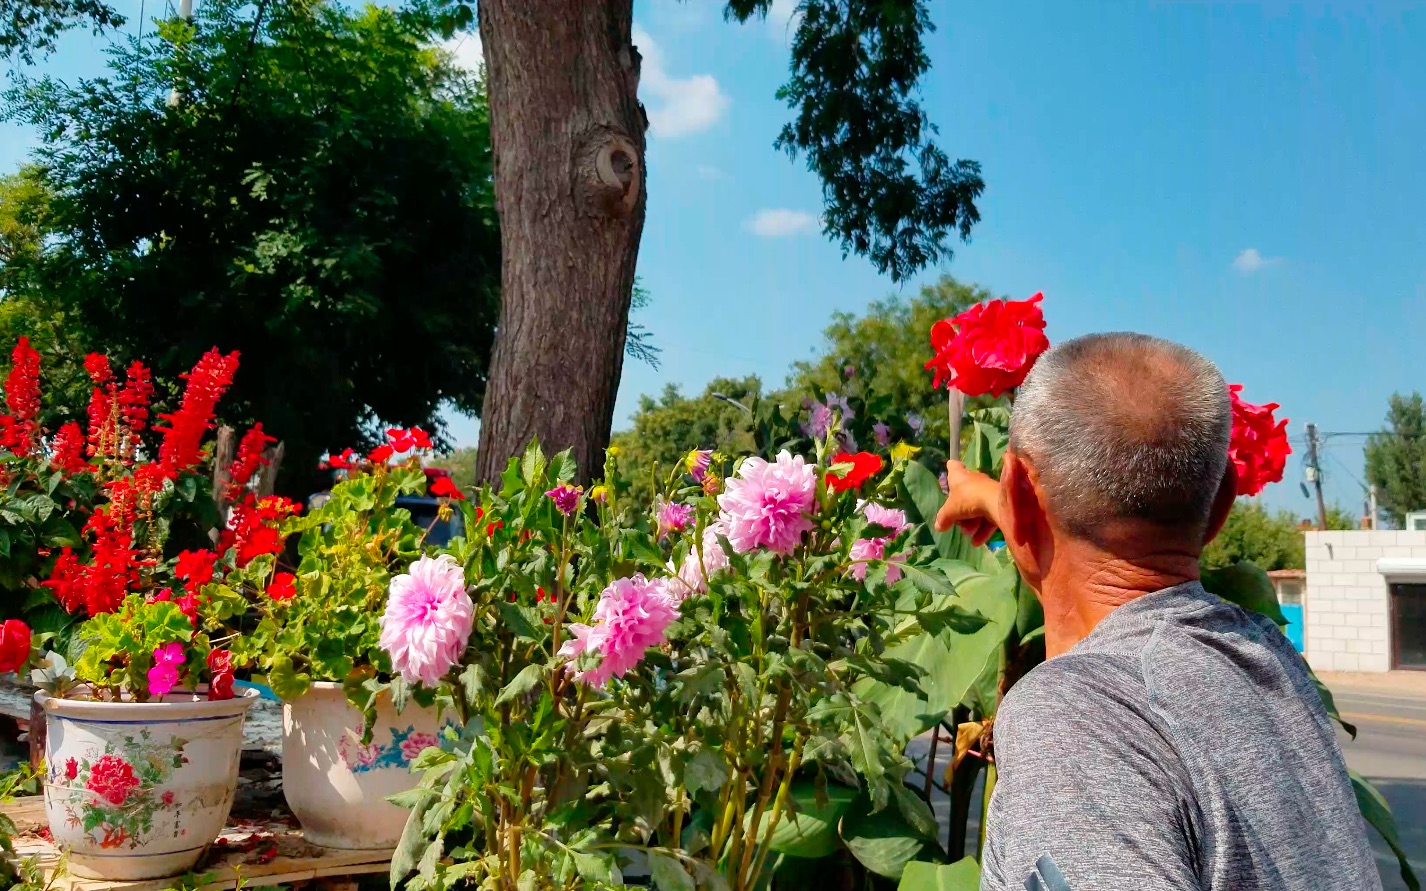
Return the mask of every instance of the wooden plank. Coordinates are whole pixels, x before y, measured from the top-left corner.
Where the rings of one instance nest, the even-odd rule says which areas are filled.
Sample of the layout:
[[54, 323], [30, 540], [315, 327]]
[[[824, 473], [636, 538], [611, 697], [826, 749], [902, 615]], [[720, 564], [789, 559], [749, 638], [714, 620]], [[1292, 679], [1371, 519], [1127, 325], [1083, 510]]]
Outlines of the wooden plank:
[[[261, 821], [231, 825], [220, 835], [219, 840], [192, 873], [200, 882], [186, 886], [207, 891], [223, 891], [236, 888], [240, 882], [248, 887], [284, 885], [324, 878], [385, 873], [389, 868], [390, 852], [338, 851], [319, 848], [306, 842], [300, 830], [282, 823]], [[87, 879], [61, 874], [62, 852], [41, 833], [48, 827], [42, 796], [31, 796], [0, 805], [0, 810], [17, 823], [14, 862], [33, 857], [45, 872], [48, 891], [168, 891], [178, 882], [175, 878], [133, 882], [117, 882]]]

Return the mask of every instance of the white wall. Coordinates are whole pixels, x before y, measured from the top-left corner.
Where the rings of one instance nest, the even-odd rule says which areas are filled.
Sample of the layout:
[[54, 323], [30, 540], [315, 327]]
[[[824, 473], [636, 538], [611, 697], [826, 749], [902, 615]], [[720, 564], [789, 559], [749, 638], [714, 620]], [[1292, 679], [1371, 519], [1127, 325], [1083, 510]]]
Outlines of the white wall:
[[[1305, 657], [1317, 671], [1388, 671], [1391, 667], [1388, 578], [1378, 570], [1377, 561], [1383, 558], [1426, 558], [1426, 532], [1378, 531], [1306, 532], [1307, 587], [1304, 601]], [[1389, 580], [1421, 581], [1420, 575]]]

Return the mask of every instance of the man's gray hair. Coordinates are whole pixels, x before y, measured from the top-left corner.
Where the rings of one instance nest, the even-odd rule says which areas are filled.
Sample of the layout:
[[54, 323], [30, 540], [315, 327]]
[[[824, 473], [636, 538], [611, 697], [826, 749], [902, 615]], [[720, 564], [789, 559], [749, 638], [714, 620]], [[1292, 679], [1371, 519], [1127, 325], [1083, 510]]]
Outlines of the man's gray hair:
[[1087, 335], [1062, 343], [1041, 356], [1017, 393], [1010, 426], [1010, 445], [1037, 469], [1051, 514], [1074, 535], [1096, 540], [1104, 522], [1124, 518], [1146, 519], [1169, 528], [1203, 532], [1224, 473], [1231, 430], [1230, 400], [1224, 378], [1212, 363], [1190, 348], [1135, 332]]

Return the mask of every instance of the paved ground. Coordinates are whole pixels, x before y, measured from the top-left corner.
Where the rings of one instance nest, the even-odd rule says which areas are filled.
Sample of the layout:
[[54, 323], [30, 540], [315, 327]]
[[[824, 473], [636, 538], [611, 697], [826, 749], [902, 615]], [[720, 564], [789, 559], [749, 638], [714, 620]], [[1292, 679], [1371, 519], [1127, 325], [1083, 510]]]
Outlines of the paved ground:
[[[1339, 735], [1348, 765], [1371, 780], [1382, 791], [1392, 808], [1403, 843], [1419, 879], [1426, 880], [1426, 673], [1411, 673], [1406, 678], [1394, 673], [1388, 677], [1334, 676], [1327, 679], [1343, 716], [1358, 725], [1358, 739], [1352, 740], [1343, 733]], [[1373, 838], [1386, 891], [1403, 891], [1406, 887], [1399, 874], [1396, 861], [1383, 842]]]
[[[1395, 672], [1385, 675], [1340, 674], [1323, 676], [1345, 717], [1359, 726], [1356, 741], [1341, 733], [1342, 749], [1350, 766], [1369, 779], [1383, 792], [1395, 815], [1401, 839], [1419, 878], [1426, 882], [1426, 672]], [[1373, 834], [1373, 844], [1377, 854], [1385, 891], [1406, 891], [1395, 858], [1385, 844]], [[945, 832], [949, 812], [944, 794], [933, 793], [935, 810]], [[929, 747], [929, 736], [912, 742], [909, 752], [914, 759], [924, 759]], [[937, 775], [939, 779], [950, 756], [950, 746], [943, 741], [937, 749]], [[968, 850], [974, 853], [979, 807], [974, 808]]]

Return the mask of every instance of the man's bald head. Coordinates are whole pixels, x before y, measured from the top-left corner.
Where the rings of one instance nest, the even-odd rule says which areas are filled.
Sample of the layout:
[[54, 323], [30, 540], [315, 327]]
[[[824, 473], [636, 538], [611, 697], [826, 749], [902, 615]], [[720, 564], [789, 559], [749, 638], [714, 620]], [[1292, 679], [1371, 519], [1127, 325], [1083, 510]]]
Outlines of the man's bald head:
[[1134, 333], [1088, 335], [1065, 342], [1041, 356], [1017, 394], [1011, 421], [1010, 444], [1037, 470], [1051, 516], [1073, 535], [1097, 541], [1106, 522], [1119, 519], [1147, 520], [1190, 537], [1203, 534], [1225, 470], [1231, 426], [1230, 400], [1224, 379], [1213, 364], [1193, 350], [1167, 341]]

